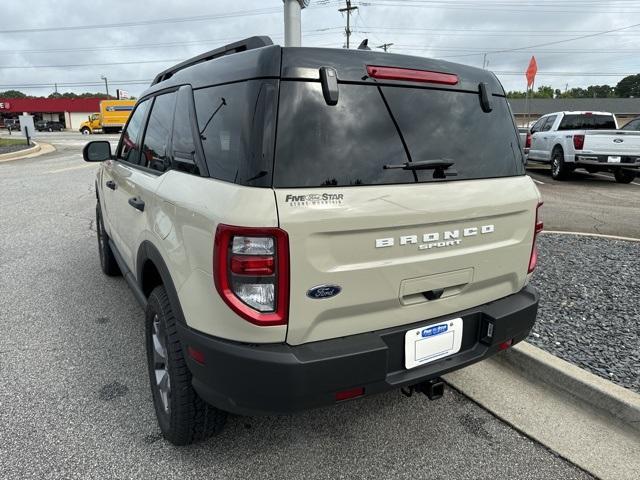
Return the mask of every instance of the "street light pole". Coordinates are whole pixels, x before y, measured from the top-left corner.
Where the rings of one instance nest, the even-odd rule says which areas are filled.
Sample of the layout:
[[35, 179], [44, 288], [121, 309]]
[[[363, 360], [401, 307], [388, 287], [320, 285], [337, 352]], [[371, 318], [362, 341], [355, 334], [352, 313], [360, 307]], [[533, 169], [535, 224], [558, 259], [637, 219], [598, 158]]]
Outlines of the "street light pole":
[[106, 76], [101, 76], [101, 79], [104, 80], [105, 84], [106, 93], [107, 97], [109, 97], [108, 82], [108, 80]]
[[309, 5], [310, 0], [283, 0], [284, 4], [284, 19], [285, 41], [285, 46], [290, 47], [301, 47], [301, 10]]

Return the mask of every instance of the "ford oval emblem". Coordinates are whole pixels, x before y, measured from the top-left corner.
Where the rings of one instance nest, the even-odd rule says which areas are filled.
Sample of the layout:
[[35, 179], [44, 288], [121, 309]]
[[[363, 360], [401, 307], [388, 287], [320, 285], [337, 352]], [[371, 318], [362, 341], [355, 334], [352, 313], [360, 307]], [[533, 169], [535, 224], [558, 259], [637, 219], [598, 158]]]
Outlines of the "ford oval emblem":
[[613, 142], [618, 143], [622, 143], [624, 140], [621, 138], [615, 138], [613, 141]]
[[333, 297], [337, 295], [341, 292], [341, 287], [336, 285], [320, 285], [311, 288], [307, 292], [307, 296], [312, 299], [322, 299], [329, 298]]

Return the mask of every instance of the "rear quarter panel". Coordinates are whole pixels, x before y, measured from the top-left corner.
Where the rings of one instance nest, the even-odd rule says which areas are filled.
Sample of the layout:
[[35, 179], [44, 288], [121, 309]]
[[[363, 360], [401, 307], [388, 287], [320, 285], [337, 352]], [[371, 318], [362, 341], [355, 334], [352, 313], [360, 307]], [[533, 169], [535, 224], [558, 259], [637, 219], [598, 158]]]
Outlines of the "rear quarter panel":
[[157, 247], [166, 263], [176, 288], [188, 327], [216, 337], [244, 342], [259, 343], [284, 342], [286, 335], [287, 326], [258, 327], [237, 316], [220, 297], [215, 287], [213, 276], [213, 251], [215, 231], [219, 223], [241, 226], [266, 227], [278, 227], [278, 218], [273, 190], [266, 188], [250, 188], [208, 178], [199, 177], [175, 171], [169, 171], [157, 191], [158, 201], [150, 215], [150, 226], [142, 235], [138, 243], [148, 239]]

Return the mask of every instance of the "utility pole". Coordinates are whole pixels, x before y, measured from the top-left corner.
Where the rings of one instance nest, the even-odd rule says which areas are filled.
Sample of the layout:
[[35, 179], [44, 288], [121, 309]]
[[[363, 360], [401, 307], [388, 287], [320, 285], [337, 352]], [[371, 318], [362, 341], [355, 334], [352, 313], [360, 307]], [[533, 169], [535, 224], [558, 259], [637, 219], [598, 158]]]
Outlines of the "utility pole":
[[107, 97], [109, 97], [108, 82], [107, 77], [105, 76], [101, 76], [101, 79], [104, 80], [105, 84], [106, 92]]
[[55, 82], [54, 86], [55, 90], [55, 94], [58, 94], [57, 82], [56, 84]]
[[393, 46], [393, 43], [385, 43], [375, 48], [383, 49], [385, 53], [386, 53], [391, 46]]
[[339, 12], [343, 13], [346, 12], [347, 16], [347, 22], [345, 31], [346, 35], [346, 48], [349, 49], [350, 47], [350, 38], [351, 34], [350, 25], [350, 18], [351, 12], [356, 10], [359, 8], [351, 5], [351, 0], [346, 0], [346, 8], [339, 8]]

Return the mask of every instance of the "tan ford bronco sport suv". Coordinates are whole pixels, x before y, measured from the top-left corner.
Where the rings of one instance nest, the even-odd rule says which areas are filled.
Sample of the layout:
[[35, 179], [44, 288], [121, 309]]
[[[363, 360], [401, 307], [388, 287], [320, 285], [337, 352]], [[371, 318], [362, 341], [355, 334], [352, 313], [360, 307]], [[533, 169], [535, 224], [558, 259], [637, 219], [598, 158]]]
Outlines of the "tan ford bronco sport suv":
[[148, 369], [155, 408], [162, 433], [173, 444], [189, 444], [222, 430], [227, 412], [246, 415], [293, 412], [396, 389], [422, 392], [435, 399], [442, 393], [440, 375], [486, 358], [524, 339], [534, 324], [539, 296], [527, 283], [536, 263], [536, 236], [542, 227], [538, 214], [540, 194], [526, 173], [518, 135], [501, 83], [488, 71], [431, 59], [358, 50], [281, 48], [265, 37], [254, 37], [198, 56], [159, 74], [137, 103], [113, 156], [108, 141], [91, 142], [84, 148], [84, 160], [102, 162], [96, 181], [98, 242], [102, 269], [109, 275], [122, 274], [145, 311]]

